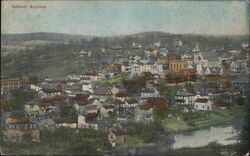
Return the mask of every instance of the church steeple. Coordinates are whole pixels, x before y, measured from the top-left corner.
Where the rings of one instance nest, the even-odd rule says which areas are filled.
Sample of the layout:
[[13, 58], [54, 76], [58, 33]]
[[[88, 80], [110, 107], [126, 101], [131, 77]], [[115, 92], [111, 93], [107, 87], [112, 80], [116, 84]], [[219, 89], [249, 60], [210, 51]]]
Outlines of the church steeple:
[[199, 46], [199, 44], [197, 42], [196, 45], [194, 49], [193, 50], [194, 54], [195, 53], [200, 51]]

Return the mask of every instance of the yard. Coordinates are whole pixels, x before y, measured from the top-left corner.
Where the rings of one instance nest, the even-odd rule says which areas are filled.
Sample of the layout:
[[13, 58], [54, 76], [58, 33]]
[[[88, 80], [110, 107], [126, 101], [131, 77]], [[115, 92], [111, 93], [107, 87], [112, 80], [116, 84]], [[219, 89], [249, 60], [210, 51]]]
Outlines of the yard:
[[117, 76], [113, 76], [113, 77], [98, 81], [96, 82], [99, 84], [116, 84], [122, 81], [122, 76], [120, 75], [115, 75]]
[[186, 83], [180, 83], [174, 84], [176, 83], [172, 84], [163, 82], [159, 84], [158, 84], [155, 86], [162, 96], [169, 100], [173, 100], [174, 98], [174, 94], [175, 96], [176, 92], [184, 87]]
[[216, 108], [213, 108], [211, 112], [200, 112], [202, 111], [196, 112], [184, 113], [178, 112], [174, 109], [169, 111], [169, 113], [174, 117], [167, 117], [163, 120], [162, 124], [163, 128], [166, 132], [181, 132], [191, 130], [204, 128], [217, 125], [226, 124], [237, 122], [241, 122], [243, 118], [245, 107], [243, 106], [235, 105], [230, 108], [225, 110], [224, 110]]

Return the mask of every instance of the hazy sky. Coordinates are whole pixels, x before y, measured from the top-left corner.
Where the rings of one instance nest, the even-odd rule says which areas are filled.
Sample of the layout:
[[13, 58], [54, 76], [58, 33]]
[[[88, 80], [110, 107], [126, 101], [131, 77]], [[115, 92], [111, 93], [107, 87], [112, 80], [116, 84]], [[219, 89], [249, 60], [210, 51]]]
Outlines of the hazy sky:
[[[76, 34], [106, 36], [125, 34], [129, 34], [148, 31], [160, 31], [179, 34], [184, 33], [189, 33], [215, 35], [228, 35], [249, 34], [249, 4], [245, 1], [197, 1], [181, 1], [177, 2], [171, 1], [160, 1], [156, 2], [144, 1], [138, 1], [134, 2], [130, 1], [125, 2], [111, 1], [97, 1], [93, 2], [85, 1], [76, 1], [72, 2], [64, 1], [46, 1], [40, 2], [35, 1], [27, 2], [29, 1], [14, 2], [6, 1], [2, 3], [2, 26], [1, 33], [19, 33], [42, 32], [52, 32]], [[46, 5], [46, 9], [32, 9], [28, 7], [31, 5]], [[26, 5], [27, 8], [13, 8], [13, 5]]]

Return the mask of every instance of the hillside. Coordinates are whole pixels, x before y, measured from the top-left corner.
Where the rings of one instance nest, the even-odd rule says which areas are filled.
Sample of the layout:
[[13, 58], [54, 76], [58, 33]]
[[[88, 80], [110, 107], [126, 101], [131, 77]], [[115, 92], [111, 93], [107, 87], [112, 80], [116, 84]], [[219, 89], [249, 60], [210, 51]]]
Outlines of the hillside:
[[[161, 41], [161, 46], [166, 48], [173, 53], [182, 53], [189, 52], [195, 45], [198, 41], [202, 48], [213, 50], [221, 46], [225, 49], [221, 52], [225, 52], [233, 48], [239, 48], [242, 42], [248, 42], [248, 36], [217, 36], [185, 35], [177, 35], [160, 32], [146, 32], [136, 34], [111, 37], [96, 37], [80, 35], [76, 35], [52, 33], [41, 33], [19, 34], [3, 34], [1, 37], [2, 40], [1, 45], [1, 75], [10, 76], [20, 76], [27, 74], [36, 75], [40, 77], [53, 76], [64, 76], [68, 74], [89, 70], [97, 69], [102, 62], [112, 62], [114, 55], [118, 52], [109, 52], [105, 55], [101, 53], [101, 48], [106, 47], [119, 46], [129, 50], [131, 47], [133, 42], [137, 42], [141, 43], [143, 47], [147, 47], [154, 42]], [[92, 51], [91, 57], [80, 57], [80, 51], [81, 49]], [[183, 44], [181, 48], [177, 48], [173, 45], [178, 41], [182, 41]], [[124, 55], [124, 52], [120, 53]]]

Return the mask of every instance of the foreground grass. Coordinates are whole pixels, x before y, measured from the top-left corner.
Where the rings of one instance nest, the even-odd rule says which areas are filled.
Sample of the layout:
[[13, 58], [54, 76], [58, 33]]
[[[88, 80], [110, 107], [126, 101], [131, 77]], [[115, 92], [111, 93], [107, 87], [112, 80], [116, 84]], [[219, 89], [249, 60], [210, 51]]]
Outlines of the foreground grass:
[[12, 143], [2, 142], [1, 145], [2, 154], [11, 155], [60, 155], [75, 154], [73, 155], [80, 154], [100, 154], [103, 150], [108, 149], [110, 145], [108, 142], [106, 133], [105, 133], [91, 129], [79, 129], [63, 128], [59, 128], [52, 132], [47, 130], [41, 131], [40, 136], [40, 142], [32, 142]]

